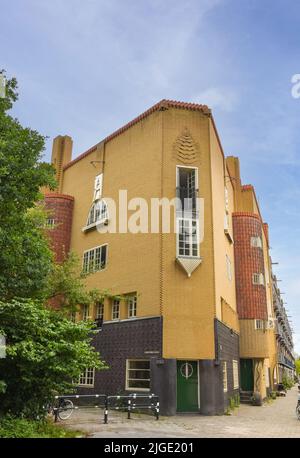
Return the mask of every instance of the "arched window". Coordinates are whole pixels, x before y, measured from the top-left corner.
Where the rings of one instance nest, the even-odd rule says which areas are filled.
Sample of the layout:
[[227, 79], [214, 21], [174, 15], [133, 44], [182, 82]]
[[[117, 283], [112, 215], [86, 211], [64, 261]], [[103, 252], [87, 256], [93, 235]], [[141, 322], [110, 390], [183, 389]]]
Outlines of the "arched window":
[[93, 204], [89, 212], [87, 223], [87, 227], [94, 225], [103, 223], [103, 224], [107, 223], [108, 219], [108, 209], [106, 201], [102, 199], [93, 203]]

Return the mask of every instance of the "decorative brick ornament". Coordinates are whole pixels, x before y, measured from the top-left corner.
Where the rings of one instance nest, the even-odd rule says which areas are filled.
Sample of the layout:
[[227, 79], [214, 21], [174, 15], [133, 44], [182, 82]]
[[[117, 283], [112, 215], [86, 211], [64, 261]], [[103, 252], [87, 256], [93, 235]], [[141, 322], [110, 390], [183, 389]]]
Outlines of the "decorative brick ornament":
[[195, 142], [188, 129], [185, 127], [182, 133], [176, 140], [173, 147], [174, 157], [177, 161], [179, 161], [184, 164], [189, 165], [195, 163], [200, 157], [199, 145]]

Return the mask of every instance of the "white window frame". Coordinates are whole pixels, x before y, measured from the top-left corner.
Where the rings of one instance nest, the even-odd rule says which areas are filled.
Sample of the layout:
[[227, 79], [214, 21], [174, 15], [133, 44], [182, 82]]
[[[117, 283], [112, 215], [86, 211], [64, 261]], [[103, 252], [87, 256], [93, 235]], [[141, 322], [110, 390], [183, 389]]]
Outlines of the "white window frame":
[[236, 360], [232, 360], [233, 374], [233, 389], [239, 389], [239, 376], [238, 361]]
[[226, 263], [227, 277], [229, 281], [232, 281], [232, 263], [229, 256], [226, 253]]
[[[92, 273], [101, 271], [106, 269], [108, 256], [108, 244], [104, 244], [84, 251], [83, 256], [83, 263], [82, 265], [83, 273]], [[105, 263], [104, 267], [101, 268], [101, 263], [96, 267], [96, 259], [100, 258], [100, 262], [101, 260], [102, 247], [106, 247], [106, 252]], [[93, 268], [90, 268], [91, 258], [93, 263]]]
[[225, 231], [229, 231], [229, 214], [226, 212], [225, 211], [224, 218], [224, 229]]
[[112, 303], [112, 321], [120, 320], [120, 300], [118, 299], [114, 299]]
[[[151, 377], [150, 366], [150, 360], [148, 359], [127, 359], [126, 362], [126, 382], [125, 386], [127, 391], [132, 391], [149, 392], [150, 390]], [[149, 364], [149, 369], [139, 369], [141, 370], [149, 372], [149, 378], [147, 379], [132, 379], [129, 377], [130, 373], [130, 370], [140, 370], [135, 368], [131, 369], [130, 366], [130, 362], [137, 362], [135, 361], [148, 362]], [[130, 386], [130, 380], [138, 380], [149, 381], [149, 388], [139, 388]]]
[[265, 281], [264, 274], [262, 273], [253, 273], [252, 276], [252, 281], [253, 285], [260, 285], [265, 286]]
[[[95, 313], [96, 311], [95, 316], [95, 318], [98, 319], [102, 319], [103, 321], [104, 315], [104, 303], [103, 301], [99, 301], [96, 305], [95, 310], [96, 308]], [[101, 313], [99, 313], [99, 310], [101, 310]]]
[[[177, 229], [176, 227], [177, 233], [177, 257], [199, 258], [200, 254], [199, 245], [199, 220], [192, 218], [184, 218], [180, 217], [176, 219]], [[181, 222], [188, 223], [189, 228], [188, 229], [189, 233], [187, 237], [188, 242], [180, 237], [182, 236], [181, 232]], [[193, 232], [193, 228], [194, 222], [196, 229], [196, 243], [193, 239], [194, 235]], [[196, 254], [193, 253], [194, 249], [196, 249]], [[187, 248], [188, 245], [188, 254], [186, 254]], [[184, 253], [180, 253], [183, 248]], [[182, 243], [183, 247], [180, 247]]]
[[84, 321], [88, 321], [90, 318], [90, 306], [88, 305], [83, 305], [82, 308], [82, 320]]
[[133, 295], [128, 297], [128, 318], [135, 318], [137, 315], [137, 295]]
[[223, 392], [226, 393], [228, 392], [228, 383], [227, 366], [227, 362], [225, 361], [223, 361], [223, 365], [222, 369], [223, 375]]
[[102, 195], [103, 183], [103, 172], [95, 177], [94, 184], [94, 201], [100, 199], [101, 199]]
[[99, 199], [101, 200], [94, 201], [89, 211], [86, 223], [86, 226], [81, 230], [84, 232], [89, 230], [90, 229], [100, 225], [107, 225], [108, 223], [109, 217], [108, 206], [105, 200], [103, 199]]
[[229, 194], [227, 186], [226, 185], [224, 189], [225, 201], [225, 211], [228, 215], [229, 211]]
[[198, 167], [190, 166], [180, 165], [176, 165], [176, 187], [179, 187], [180, 182], [179, 181], [179, 170], [182, 169], [193, 169], [195, 172], [195, 190], [198, 190]]
[[[180, 165], [176, 165], [176, 188], [177, 190], [180, 186], [180, 169], [189, 169], [194, 170], [195, 174], [195, 191], [197, 192], [199, 189], [199, 182], [198, 171], [198, 167], [188, 166]], [[197, 207], [197, 199], [196, 201], [196, 212], [198, 215], [199, 210]], [[178, 211], [178, 207], [176, 210]], [[182, 213], [182, 208], [181, 211]]]
[[264, 320], [259, 319], [255, 319], [254, 322], [255, 330], [264, 330], [265, 328]]
[[50, 217], [51, 218], [47, 218], [46, 223], [46, 229], [53, 229], [55, 226], [55, 219]]
[[250, 243], [251, 247], [257, 248], [261, 248], [262, 249], [263, 247], [262, 242], [262, 238], [259, 236], [252, 236], [250, 240]]
[[72, 310], [74, 311], [71, 311], [70, 316], [70, 318], [71, 322], [76, 323], [76, 311]]
[[85, 387], [94, 387], [95, 377], [95, 368], [86, 368], [84, 372], [80, 375], [79, 380], [78, 386]]

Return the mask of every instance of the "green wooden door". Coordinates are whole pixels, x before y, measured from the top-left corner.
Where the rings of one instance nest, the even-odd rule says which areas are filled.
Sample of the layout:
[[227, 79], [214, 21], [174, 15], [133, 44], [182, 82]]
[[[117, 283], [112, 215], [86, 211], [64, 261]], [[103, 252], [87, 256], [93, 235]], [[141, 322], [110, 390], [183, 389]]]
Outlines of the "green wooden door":
[[198, 384], [198, 365], [197, 361], [185, 361], [177, 361], [177, 412], [195, 412], [199, 410], [198, 403], [198, 393], [199, 389]]
[[241, 375], [241, 390], [244, 391], [253, 391], [254, 384], [253, 375], [253, 361], [250, 359], [241, 359], [240, 361]]

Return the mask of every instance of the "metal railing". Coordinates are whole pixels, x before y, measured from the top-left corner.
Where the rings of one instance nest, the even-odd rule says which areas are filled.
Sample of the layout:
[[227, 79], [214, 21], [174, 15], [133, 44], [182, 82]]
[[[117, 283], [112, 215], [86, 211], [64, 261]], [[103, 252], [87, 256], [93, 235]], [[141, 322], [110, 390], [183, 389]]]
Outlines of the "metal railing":
[[[104, 424], [108, 424], [108, 418], [109, 410], [113, 410], [127, 412], [127, 418], [131, 420], [131, 415], [134, 411], [138, 412], [144, 410], [151, 411], [156, 418], [156, 420], [159, 420], [160, 408], [158, 395], [152, 394], [145, 394], [133, 393], [129, 395], [108, 395], [104, 394], [82, 395], [65, 395], [55, 396], [54, 398], [57, 403], [53, 408], [54, 421], [57, 422], [61, 412], [68, 410], [70, 411], [77, 410], [81, 408], [99, 408], [104, 410], [104, 415], [103, 420]], [[83, 404], [79, 406], [75, 406], [72, 400], [79, 399], [79, 400], [89, 398], [101, 401], [95, 405], [91, 405]], [[66, 407], [65, 406], [67, 400], [72, 401], [72, 406]]]

